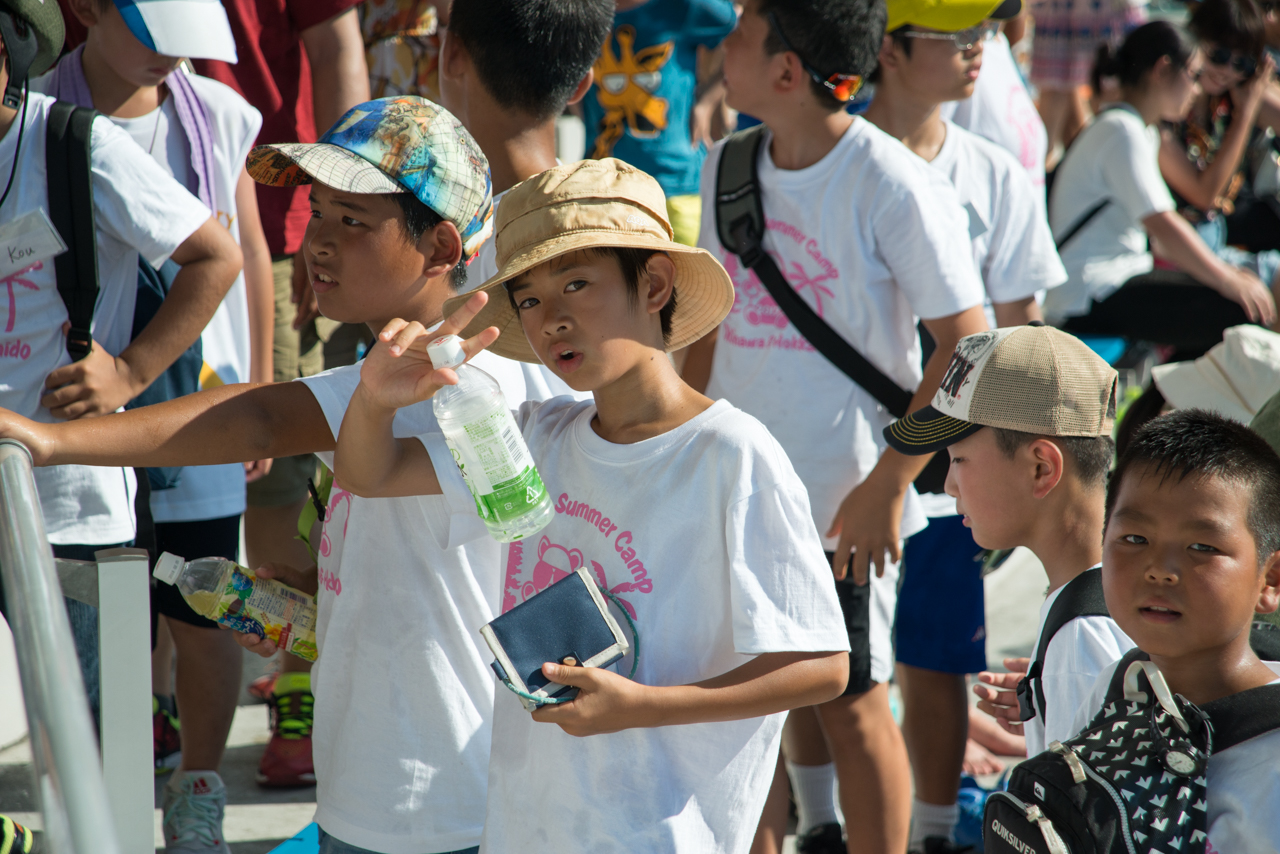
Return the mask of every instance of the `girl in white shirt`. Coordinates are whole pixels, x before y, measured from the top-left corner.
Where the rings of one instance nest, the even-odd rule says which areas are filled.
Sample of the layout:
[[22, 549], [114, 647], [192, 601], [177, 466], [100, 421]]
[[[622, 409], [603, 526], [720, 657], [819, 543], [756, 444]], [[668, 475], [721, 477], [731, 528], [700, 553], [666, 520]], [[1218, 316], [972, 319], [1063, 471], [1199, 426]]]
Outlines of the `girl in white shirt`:
[[[1124, 99], [1103, 113], [1076, 139], [1059, 169], [1050, 203], [1050, 219], [1069, 277], [1067, 284], [1050, 292], [1044, 307], [1046, 316], [1072, 332], [1122, 336], [1174, 345], [1185, 356], [1197, 356], [1220, 339], [1223, 329], [1247, 321], [1273, 323], [1276, 304], [1269, 289], [1253, 274], [1222, 262], [1177, 212], [1158, 165], [1159, 135], [1155, 124], [1184, 117], [1197, 92], [1202, 57], [1186, 32], [1166, 21], [1155, 21], [1133, 31], [1114, 55], [1100, 51], [1100, 73], [1119, 78]], [[1181, 272], [1154, 271], [1148, 240]]]
[[449, 319], [431, 336], [419, 324], [391, 321], [366, 359], [338, 438], [334, 473], [345, 488], [363, 497], [441, 493], [474, 520], [476, 507], [440, 434], [395, 440], [390, 426], [396, 409], [428, 398], [455, 375], [433, 370], [425, 346], [440, 334], [471, 334], [467, 354], [487, 348], [510, 358], [541, 361], [574, 389], [593, 391], [594, 403], [562, 398], [523, 406], [516, 416], [556, 509], [547, 528], [509, 547], [502, 610], [508, 610], [581, 566], [620, 599], [636, 625], [642, 649], [634, 682], [608, 670], [546, 664], [546, 677], [581, 689], [574, 701], [528, 713], [501, 689], [496, 700], [483, 849], [503, 852], [570, 839], [575, 850], [747, 852], [773, 776], [785, 710], [832, 700], [848, 679], [848, 641], [831, 576], [801, 482], [778, 444], [759, 422], [723, 401], [713, 402], [683, 383], [667, 354], [703, 337], [726, 316], [735, 298], [727, 273], [707, 252], [674, 243], [662, 193], [654, 179], [618, 160], [560, 165], [511, 189], [498, 211], [498, 274], [475, 294], [446, 302]]

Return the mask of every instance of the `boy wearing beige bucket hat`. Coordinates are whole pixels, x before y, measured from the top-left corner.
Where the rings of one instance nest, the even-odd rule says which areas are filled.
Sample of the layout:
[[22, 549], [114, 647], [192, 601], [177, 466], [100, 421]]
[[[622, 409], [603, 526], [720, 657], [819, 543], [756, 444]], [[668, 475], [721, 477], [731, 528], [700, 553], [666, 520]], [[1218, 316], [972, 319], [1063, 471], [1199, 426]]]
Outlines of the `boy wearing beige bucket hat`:
[[530, 839], [571, 840], [575, 850], [720, 851], [746, 854], [770, 786], [786, 709], [832, 699], [847, 682], [847, 639], [806, 494], [782, 450], [759, 422], [722, 401], [713, 402], [682, 383], [666, 353], [702, 336], [721, 320], [732, 304], [732, 287], [723, 269], [707, 253], [674, 243], [662, 192], [653, 178], [615, 159], [562, 165], [514, 187], [497, 210], [497, 274], [475, 294], [446, 304], [454, 312], [436, 334], [404, 322], [390, 323], [367, 358], [339, 437], [334, 472], [346, 489], [368, 496], [442, 492], [454, 502], [453, 517], [475, 517], [475, 505], [440, 434], [397, 439], [390, 428], [397, 408], [429, 397], [454, 376], [433, 369], [425, 347], [441, 333], [471, 335], [465, 350], [472, 355], [484, 346], [511, 358], [543, 361], [572, 388], [592, 390], [594, 402], [562, 398], [522, 406], [515, 416], [554, 504], [554, 517], [541, 533], [509, 547], [501, 610], [508, 611], [568, 572], [585, 565], [633, 619], [643, 648], [634, 682], [606, 669], [544, 665], [546, 677], [581, 691], [572, 702], [527, 713], [513, 697], [496, 697], [483, 849], [520, 851]]

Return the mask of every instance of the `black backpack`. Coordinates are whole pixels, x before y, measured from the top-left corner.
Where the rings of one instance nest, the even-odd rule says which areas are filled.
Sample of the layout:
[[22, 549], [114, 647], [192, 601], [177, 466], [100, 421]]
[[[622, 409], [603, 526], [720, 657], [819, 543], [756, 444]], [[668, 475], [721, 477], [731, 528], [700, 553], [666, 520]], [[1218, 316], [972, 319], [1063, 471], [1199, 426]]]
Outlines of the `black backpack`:
[[[84, 358], [92, 348], [91, 329], [99, 291], [96, 232], [91, 175], [91, 129], [98, 112], [59, 100], [50, 107], [46, 143], [46, 169], [50, 219], [70, 250], [54, 260], [58, 289], [66, 307], [70, 325], [66, 347], [73, 362]], [[199, 391], [203, 358], [201, 342], [199, 338], [139, 396], [125, 405], [128, 410]], [[136, 338], [155, 315], [168, 292], [180, 266], [169, 260], [158, 271], [139, 255], [137, 293], [131, 338]], [[178, 486], [182, 467], [146, 468], [150, 488], [160, 490]]]
[[987, 801], [984, 817], [984, 850], [989, 854], [1141, 854], [1152, 851], [1202, 854], [1206, 851], [1207, 815], [1206, 766], [1210, 755], [1280, 727], [1280, 685], [1265, 685], [1197, 707], [1181, 696], [1172, 696], [1158, 669], [1136, 648], [1120, 659], [1099, 713], [1081, 733], [1016, 766], [1011, 775], [1007, 791], [993, 793]]

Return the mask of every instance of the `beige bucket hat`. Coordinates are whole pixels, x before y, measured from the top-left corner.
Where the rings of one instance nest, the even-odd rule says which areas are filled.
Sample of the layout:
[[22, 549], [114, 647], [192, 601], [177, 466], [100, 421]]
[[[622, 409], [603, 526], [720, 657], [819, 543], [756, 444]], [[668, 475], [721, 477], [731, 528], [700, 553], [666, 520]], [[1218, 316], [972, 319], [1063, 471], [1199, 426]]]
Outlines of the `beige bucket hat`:
[[[590, 248], [629, 247], [666, 252], [676, 267], [675, 289], [678, 299], [666, 350], [675, 351], [694, 343], [716, 327], [728, 314], [734, 302], [734, 285], [721, 264], [707, 251], [675, 243], [666, 212], [666, 198], [655, 179], [635, 167], [613, 158], [564, 164], [533, 177], [508, 190], [497, 209], [495, 246], [499, 273], [476, 289], [490, 292], [488, 303], [461, 335], [469, 337], [492, 325], [498, 327], [502, 334], [489, 350], [501, 356], [525, 362], [539, 363], [505, 290], [505, 283], [560, 255]], [[447, 300], [444, 309], [446, 317], [466, 302], [473, 292]]]

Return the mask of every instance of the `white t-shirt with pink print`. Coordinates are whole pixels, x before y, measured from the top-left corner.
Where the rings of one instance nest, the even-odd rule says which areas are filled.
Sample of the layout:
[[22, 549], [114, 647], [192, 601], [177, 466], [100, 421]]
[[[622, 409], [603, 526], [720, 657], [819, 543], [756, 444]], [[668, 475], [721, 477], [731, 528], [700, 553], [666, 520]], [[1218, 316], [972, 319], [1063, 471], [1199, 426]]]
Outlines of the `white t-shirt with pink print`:
[[[317, 775], [316, 820], [327, 833], [353, 846], [389, 854], [463, 850], [478, 844], [483, 823], [495, 679], [489, 665], [492, 658], [478, 632], [497, 612], [503, 555], [479, 519], [464, 484], [460, 494], [376, 499], [358, 498], [334, 484], [318, 549], [319, 578], [317, 638], [321, 653], [311, 674], [316, 707], [312, 751]], [[314, 395], [335, 437], [359, 378], [359, 364], [300, 379]], [[522, 365], [485, 352], [470, 362], [496, 378], [512, 406], [540, 394], [528, 385]], [[396, 436], [428, 434], [444, 448], [428, 401], [399, 411], [393, 421]], [[316, 455], [332, 468], [332, 453]], [[467, 512], [454, 511], [462, 498]]]
[[[581, 566], [619, 598], [636, 623], [641, 651], [635, 680], [646, 685], [681, 685], [716, 677], [768, 652], [848, 650], [848, 642], [831, 575], [812, 522], [805, 490], [778, 444], [757, 420], [721, 401], [676, 429], [639, 443], [620, 445], [603, 440], [592, 428], [595, 403], [556, 398], [541, 404], [526, 403], [516, 416], [556, 508], [554, 518], [540, 534], [509, 547], [501, 609], [507, 611]], [[772, 779], [785, 714], [729, 722], [647, 728], [575, 739], [553, 724], [535, 723], [514, 695], [499, 687], [495, 703], [488, 806], [482, 852], [541, 850], [679, 852], [746, 854]], [[446, 447], [428, 444], [442, 481], [451, 481], [457, 510], [475, 511]]]
[[[902, 388], [914, 391], [923, 377], [917, 321], [952, 315], [985, 302], [984, 285], [974, 265], [969, 218], [949, 182], [905, 146], [862, 118], [856, 118], [841, 139], [820, 162], [800, 170], [780, 170], [769, 155], [771, 135], [765, 134], [758, 170], [767, 227], [763, 243], [792, 287], [838, 333]], [[843, 498], [872, 471], [885, 447], [882, 431], [894, 418], [877, 400], [821, 355], [792, 326], [754, 274], [720, 244], [716, 229], [714, 189], [722, 142], [710, 153], [702, 184], [703, 216], [699, 244], [724, 264], [736, 286], [736, 301], [719, 331], [707, 396], [724, 399], [760, 420], [780, 442], [808, 491], [817, 530], [825, 534]], [[923, 528], [926, 520], [913, 490], [909, 493], [900, 532], [905, 537]], [[834, 550], [836, 538], [824, 538], [825, 548]]]

